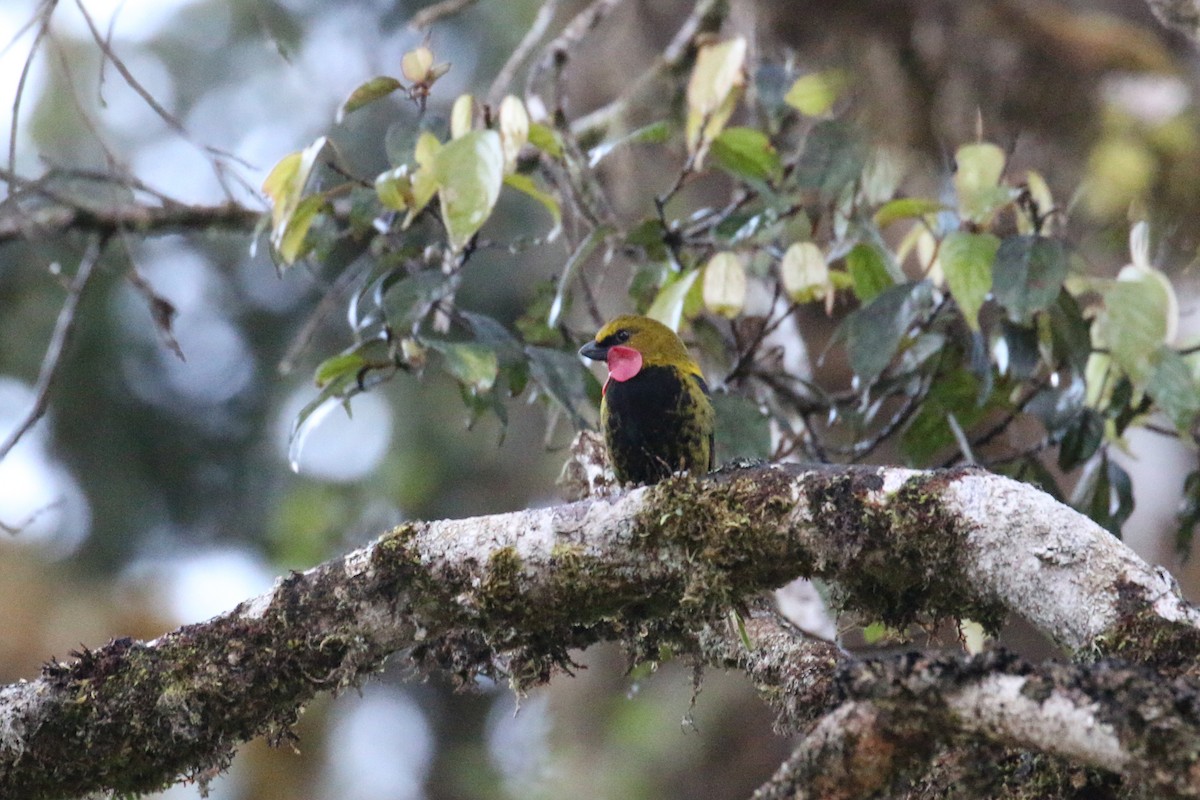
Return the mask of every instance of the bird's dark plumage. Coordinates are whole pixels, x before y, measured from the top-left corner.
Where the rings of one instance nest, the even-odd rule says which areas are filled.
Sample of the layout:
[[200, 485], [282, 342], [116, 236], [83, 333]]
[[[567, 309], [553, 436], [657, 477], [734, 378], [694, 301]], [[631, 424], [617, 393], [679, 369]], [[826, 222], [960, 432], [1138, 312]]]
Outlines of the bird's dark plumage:
[[587, 358], [606, 361], [610, 369], [601, 408], [601, 422], [614, 472], [620, 482], [655, 483], [677, 471], [706, 472], [713, 467], [713, 436], [715, 416], [701, 371], [677, 335], [665, 325], [646, 317], [626, 315], [609, 322], [580, 352]]

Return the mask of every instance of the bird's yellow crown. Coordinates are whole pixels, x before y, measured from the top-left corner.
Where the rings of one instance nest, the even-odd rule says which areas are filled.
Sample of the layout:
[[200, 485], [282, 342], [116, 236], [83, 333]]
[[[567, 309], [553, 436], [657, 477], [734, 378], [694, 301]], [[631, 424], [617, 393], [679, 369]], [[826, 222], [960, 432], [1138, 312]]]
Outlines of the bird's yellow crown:
[[595, 336], [595, 343], [602, 345], [623, 345], [637, 350], [642, 356], [645, 366], [674, 366], [689, 374], [701, 375], [701, 370], [692, 358], [687, 348], [675, 332], [665, 325], [651, 318], [637, 315], [624, 315], [615, 318], [605, 325]]

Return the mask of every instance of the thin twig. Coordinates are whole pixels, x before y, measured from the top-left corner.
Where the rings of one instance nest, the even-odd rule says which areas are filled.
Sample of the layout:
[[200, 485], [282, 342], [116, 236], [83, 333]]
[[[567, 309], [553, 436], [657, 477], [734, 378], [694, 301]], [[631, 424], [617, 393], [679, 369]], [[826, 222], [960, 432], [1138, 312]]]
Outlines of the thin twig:
[[[553, 65], [560, 78], [555, 81], [556, 86], [561, 82], [561, 76], [571, 50], [619, 4], [622, 0], [594, 0], [586, 8], [575, 16], [555, 39], [543, 49], [543, 54], [530, 71], [526, 84], [526, 95], [537, 94], [533, 90], [541, 81], [545, 71]], [[556, 89], [552, 94], [551, 112], [557, 115], [561, 113], [561, 92]]]
[[698, 38], [706, 34], [718, 32], [729, 13], [729, 0], [703, 0], [697, 4], [653, 66], [639, 75], [624, 93], [609, 103], [576, 120], [572, 126], [573, 132], [582, 137], [591, 138], [603, 134], [613, 122], [621, 117], [648, 88], [660, 79], [679, 72], [689, 66], [696, 50]]
[[4, 458], [27, 432], [43, 417], [48, 407], [49, 395], [59, 373], [59, 368], [77, 323], [77, 311], [80, 300], [107, 243], [109, 236], [99, 236], [92, 239], [85, 251], [59, 314], [41, 366], [34, 392], [35, 398], [33, 406], [22, 420], [18, 422], [0, 446], [0, 461]]
[[290, 374], [300, 356], [307, 347], [318, 330], [322, 321], [337, 307], [347, 289], [362, 278], [362, 269], [348, 269], [343, 271], [327, 290], [292, 340], [276, 369], [282, 375]]
[[[16, 173], [16, 153], [18, 137], [20, 107], [28, 77], [34, 60], [40, 48], [41, 43], [49, 31], [50, 19], [57, 4], [57, 0], [47, 0], [39, 14], [41, 22], [29, 52], [24, 62], [16, 88], [12, 108], [12, 118], [9, 131], [10, 138], [8, 156], [8, 168], [11, 173]], [[27, 29], [23, 27], [21, 34]]]
[[444, 18], [455, 15], [476, 4], [479, 0], [443, 0], [425, 8], [412, 17], [409, 23], [409, 28], [415, 30], [422, 30], [428, 27]]
[[489, 104], [494, 105], [500, 101], [500, 95], [512, 82], [517, 69], [527, 58], [544, 35], [556, 13], [560, 0], [546, 0], [538, 12], [530, 28], [495, 77], [486, 96]]

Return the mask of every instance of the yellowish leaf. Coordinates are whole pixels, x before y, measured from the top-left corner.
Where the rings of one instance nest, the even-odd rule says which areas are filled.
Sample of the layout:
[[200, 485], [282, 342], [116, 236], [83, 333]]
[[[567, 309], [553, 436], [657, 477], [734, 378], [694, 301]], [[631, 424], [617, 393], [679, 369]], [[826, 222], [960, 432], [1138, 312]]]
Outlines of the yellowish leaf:
[[827, 261], [819, 246], [812, 242], [796, 242], [788, 247], [780, 263], [780, 275], [782, 285], [789, 298], [796, 302], [806, 302], [822, 299], [833, 290]]
[[745, 63], [748, 43], [743, 36], [729, 40], [700, 47], [687, 89], [687, 106], [686, 139], [689, 153], [694, 156], [697, 167], [701, 166], [704, 155], [711, 141], [721, 132], [735, 108], [745, 84]]
[[524, 104], [520, 99], [512, 95], [508, 95], [502, 101], [499, 108], [499, 130], [504, 157], [505, 173], [510, 175], [515, 171], [517, 158], [521, 149], [529, 141], [530, 127], [530, 120]]
[[747, 285], [745, 270], [741, 260], [734, 252], [723, 252], [715, 255], [710, 259], [705, 269], [703, 288], [703, 300], [706, 308], [731, 320], [740, 314], [745, 304]]

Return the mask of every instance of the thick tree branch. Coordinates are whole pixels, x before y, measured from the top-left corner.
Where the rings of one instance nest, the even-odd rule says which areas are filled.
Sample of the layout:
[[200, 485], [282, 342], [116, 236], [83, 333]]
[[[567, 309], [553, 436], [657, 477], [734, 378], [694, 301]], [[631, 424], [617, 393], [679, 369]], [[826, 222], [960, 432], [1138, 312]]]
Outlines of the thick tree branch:
[[847, 699], [814, 727], [772, 780], [755, 794], [755, 799], [861, 797], [884, 790], [928, 762], [941, 744], [964, 739], [1031, 749], [1076, 763], [1124, 775], [1128, 782], [1155, 797], [1200, 797], [1200, 763], [1194, 754], [1200, 742], [1200, 687], [1193, 681], [1167, 685], [1155, 673], [1119, 662], [1074, 665], [1050, 664], [1037, 668], [1002, 651], [966, 659], [932, 658], [911, 654], [891, 660], [850, 664], [837, 681]]
[[[440, 667], [468, 680], [478, 674], [507, 675], [520, 690], [570, 665], [569, 651], [602, 639], [620, 640], [641, 658], [655, 658], [665, 644], [713, 663], [746, 670], [781, 711], [784, 729], [803, 729], [845, 698], [882, 707], [897, 701], [847, 672], [835, 687], [834, 675], [847, 659], [831, 644], [802, 640], [745, 603], [758, 593], [799, 576], [821, 576], [840, 586], [842, 604], [898, 625], [929, 617], [967, 616], [995, 626], [1006, 610], [1018, 610], [1063, 646], [1153, 663], [1170, 654], [1172, 668], [1186, 673], [1200, 652], [1196, 611], [1184, 603], [1172, 585], [1099, 527], [1026, 485], [973, 470], [925, 473], [883, 468], [804, 469], [796, 466], [730, 470], [699, 481], [683, 477], [614, 497], [483, 518], [407, 524], [348, 556], [281, 580], [272, 591], [204, 624], [187, 626], [152, 642], [118, 641], [46, 668], [41, 678], [0, 689], [0, 797], [66, 797], [100, 789], [144, 792], [226, 761], [237, 744], [261, 733], [280, 734], [316, 692], [340, 688], [379, 668], [387, 654], [403, 650], [416, 668]], [[1157, 750], [1126, 736], [1116, 716], [1108, 720], [1131, 761], [1106, 766], [1140, 776]], [[946, 706], [960, 685], [934, 674], [930, 695]], [[1173, 716], [1184, 744], [1196, 735], [1194, 713]], [[1014, 735], [996, 721], [973, 732], [1006, 739]], [[1191, 770], [1200, 748], [1187, 746], [1176, 763]], [[728, 611], [742, 607], [747, 649]], [[963, 701], [982, 716], [990, 706], [980, 698]], [[995, 687], [980, 678], [980, 686], [1012, 693], [1003, 678]]]

